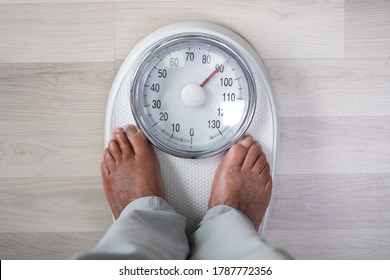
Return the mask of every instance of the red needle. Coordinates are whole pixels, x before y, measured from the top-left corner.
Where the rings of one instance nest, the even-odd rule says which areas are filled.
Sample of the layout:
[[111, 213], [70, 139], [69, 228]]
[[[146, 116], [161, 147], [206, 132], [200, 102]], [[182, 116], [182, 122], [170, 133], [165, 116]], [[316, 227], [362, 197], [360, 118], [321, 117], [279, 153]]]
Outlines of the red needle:
[[219, 68], [216, 68], [204, 81], [200, 84], [201, 85], [199, 86], [203, 88], [212, 78], [215, 74], [219, 72]]

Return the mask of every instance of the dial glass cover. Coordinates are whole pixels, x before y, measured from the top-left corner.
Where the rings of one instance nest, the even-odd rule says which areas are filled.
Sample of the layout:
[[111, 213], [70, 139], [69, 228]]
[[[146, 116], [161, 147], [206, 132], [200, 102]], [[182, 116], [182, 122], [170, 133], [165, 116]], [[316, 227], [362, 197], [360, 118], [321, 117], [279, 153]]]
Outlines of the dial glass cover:
[[255, 111], [256, 97], [255, 84], [250, 71], [242, 57], [232, 47], [216, 38], [193, 34], [174, 37], [159, 43], [146, 53], [135, 73], [131, 91], [131, 107], [138, 126], [150, 141], [161, 150], [175, 156], [187, 158], [198, 158], [211, 156], [226, 150], [238, 140], [245, 132], [251, 121]]

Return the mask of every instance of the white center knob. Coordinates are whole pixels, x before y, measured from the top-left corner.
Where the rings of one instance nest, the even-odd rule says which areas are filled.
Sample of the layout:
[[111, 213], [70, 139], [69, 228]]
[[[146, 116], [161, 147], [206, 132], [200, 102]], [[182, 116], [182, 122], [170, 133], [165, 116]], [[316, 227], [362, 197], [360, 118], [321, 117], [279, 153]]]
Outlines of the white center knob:
[[195, 108], [200, 106], [204, 103], [205, 99], [205, 93], [203, 89], [200, 85], [196, 84], [187, 84], [183, 89], [181, 93], [181, 98], [184, 105]]

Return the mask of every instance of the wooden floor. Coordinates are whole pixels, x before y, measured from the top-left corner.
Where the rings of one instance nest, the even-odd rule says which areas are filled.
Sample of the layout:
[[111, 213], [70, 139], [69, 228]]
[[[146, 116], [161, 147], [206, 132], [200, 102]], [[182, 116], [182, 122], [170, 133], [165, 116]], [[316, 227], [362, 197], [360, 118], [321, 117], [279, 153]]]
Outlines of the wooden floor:
[[253, 45], [263, 58], [270, 73], [279, 111], [281, 141], [278, 173], [266, 239], [271, 244], [284, 249], [297, 259], [390, 259], [390, 0], [353, 0], [235, 1], [231, 0], [161, 1], [130, 0], [126, 1], [0, 0], [0, 259], [67, 259], [77, 252], [92, 247], [111, 224], [111, 217], [101, 189], [99, 165], [103, 146], [103, 130], [105, 107], [110, 87], [119, 66], [132, 47], [148, 33], [166, 24], [186, 20], [202, 20], [221, 24], [242, 35]]

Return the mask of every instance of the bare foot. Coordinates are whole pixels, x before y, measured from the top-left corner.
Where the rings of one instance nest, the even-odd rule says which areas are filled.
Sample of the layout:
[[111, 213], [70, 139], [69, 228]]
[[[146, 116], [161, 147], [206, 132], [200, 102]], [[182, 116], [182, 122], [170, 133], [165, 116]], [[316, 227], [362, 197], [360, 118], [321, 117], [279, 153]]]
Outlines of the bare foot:
[[116, 129], [114, 133], [114, 138], [109, 143], [103, 154], [103, 160], [101, 164], [101, 169], [104, 191], [115, 219], [117, 219], [125, 207], [131, 202], [139, 198], [146, 196], [157, 196], [164, 197], [164, 194], [160, 172], [159, 162], [150, 143], [135, 126], [130, 125], [124, 130], [121, 128]]
[[243, 139], [230, 148], [218, 168], [215, 175], [213, 183], [208, 207], [211, 208], [218, 205], [227, 205], [239, 210], [247, 216], [253, 223], [256, 229], [258, 229], [269, 204], [272, 190], [272, 179], [270, 175], [270, 168], [265, 156], [259, 144], [253, 140], [252, 136], [245, 136]]

